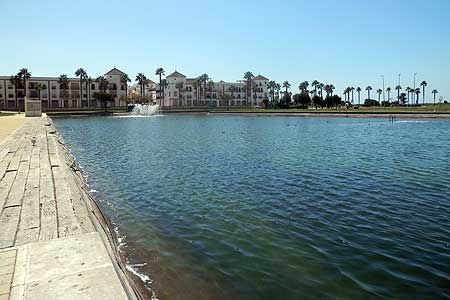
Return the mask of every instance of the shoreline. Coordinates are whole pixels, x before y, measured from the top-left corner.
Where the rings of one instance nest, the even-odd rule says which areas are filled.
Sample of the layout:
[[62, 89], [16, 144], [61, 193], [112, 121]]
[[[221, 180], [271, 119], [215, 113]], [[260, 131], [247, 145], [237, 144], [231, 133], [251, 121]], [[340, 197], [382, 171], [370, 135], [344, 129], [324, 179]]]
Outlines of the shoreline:
[[[257, 117], [293, 117], [336, 118], [401, 118], [413, 118], [436, 119], [450, 119], [450, 112], [432, 112], [428, 111], [420, 112], [387, 112], [383, 111], [377, 112], [362, 112], [352, 111], [344, 112], [340, 111], [332, 112], [311, 112], [267, 111], [226, 111], [204, 110], [162, 110], [159, 114], [166, 115], [223, 115]], [[95, 117], [128, 116], [133, 114], [127, 112], [94, 113], [74, 112], [76, 113], [66, 112], [68, 113], [49, 114], [49, 118], [80, 118]]]
[[156, 296], [139, 276], [129, 269], [127, 262], [128, 253], [120, 250], [120, 243], [118, 233], [111, 221], [103, 212], [99, 204], [91, 192], [88, 184], [84, 176], [83, 171], [80, 167], [75, 157], [71, 152], [69, 147], [65, 144], [64, 140], [55, 126], [51, 117], [46, 117], [50, 122], [52, 130], [56, 132], [58, 142], [63, 151], [63, 153], [71, 164], [71, 174], [85, 196], [84, 200], [90, 202], [85, 204], [91, 204], [92, 210], [89, 212], [92, 213], [94, 226], [96, 227], [97, 231], [101, 233], [103, 240], [108, 247], [110, 252], [115, 259], [118, 268], [116, 270], [123, 285], [130, 289], [139, 300], [150, 299], [157, 299]]

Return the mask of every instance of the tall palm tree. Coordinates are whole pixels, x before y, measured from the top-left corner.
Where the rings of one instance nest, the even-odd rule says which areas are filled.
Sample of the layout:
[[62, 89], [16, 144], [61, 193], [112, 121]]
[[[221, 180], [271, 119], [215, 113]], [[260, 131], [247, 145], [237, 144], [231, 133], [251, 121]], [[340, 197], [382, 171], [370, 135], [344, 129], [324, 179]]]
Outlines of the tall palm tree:
[[276, 82], [274, 81], [270, 81], [266, 84], [270, 95], [271, 95], [271, 99], [273, 103], [274, 101], [276, 86]]
[[91, 105], [91, 84], [93, 83], [93, 79], [91, 77], [87, 77], [85, 81], [86, 85], [87, 99], [88, 104], [87, 104], [89, 108]]
[[414, 92], [416, 96], [416, 104], [420, 103], [419, 102], [419, 98], [420, 92], [421, 94], [420, 88], [416, 88]]
[[276, 83], [276, 88], [275, 88], [277, 93], [278, 99], [279, 101], [280, 97], [281, 85], [278, 83]]
[[27, 80], [31, 78], [31, 74], [28, 70], [27, 68], [21, 68], [17, 74], [19, 78], [23, 80], [23, 83], [25, 96], [27, 96], [27, 83], [26, 85]]
[[323, 92], [324, 84], [323, 83], [319, 83], [318, 86], [320, 94], [320, 97], [323, 98]]
[[210, 93], [210, 100], [211, 98], [210, 102], [211, 101], [210, 103], [212, 104], [212, 94], [213, 88], [215, 84], [213, 80], [209, 79], [211, 80], [208, 80], [207, 84], [208, 90]]
[[381, 90], [383, 89], [377, 89], [377, 91], [376, 91], [378, 95], [378, 102], [380, 102], [380, 98], [383, 91]]
[[352, 105], [354, 101], [354, 92], [355, 88], [354, 87], [350, 87], [351, 95], [352, 93], [351, 100]]
[[317, 88], [320, 83], [318, 80], [313, 80], [311, 85], [314, 87], [315, 95], [317, 94]]
[[285, 88], [285, 93], [288, 93], [288, 89], [292, 86], [291, 85], [288, 81], [284, 81], [282, 85], [283, 88]]
[[162, 99], [163, 101], [162, 102], [164, 106], [165, 93], [165, 89], [169, 86], [168, 85], [167, 79], [162, 79], [161, 84], [160, 88], [161, 86], [163, 93], [163, 99]]
[[420, 85], [422, 86], [423, 92], [422, 94], [423, 98], [423, 104], [425, 104], [425, 87], [427, 86], [427, 82], [426, 81], [422, 81]]
[[[178, 97], [181, 101], [182, 103], [182, 93], [181, 91], [183, 88], [184, 87], [183, 82], [177, 82], [175, 86], [178, 90]], [[183, 106], [183, 102], [182, 105], [180, 106]]]
[[399, 102], [400, 100], [400, 92], [402, 88], [400, 85], [397, 85], [395, 88], [396, 91], [397, 89], [398, 96], [397, 98]]
[[198, 96], [199, 88], [201, 85], [201, 83], [198, 78], [196, 78], [193, 83], [193, 85], [192, 83], [194, 90], [195, 88], [195, 102], [194, 106], [198, 104], [197, 101], [198, 103], [198, 98], [199, 98]]
[[248, 106], [248, 99], [249, 93], [251, 97], [252, 89], [252, 83], [254, 76], [252, 72], [248, 71], [249, 72], [245, 72], [243, 77], [246, 81], [246, 95], [245, 93], [246, 99], [246, 103]]
[[[63, 91], [63, 100], [67, 100], [67, 90], [69, 85], [69, 81], [67, 75], [63, 74], [59, 76], [58, 81], [59, 86], [60, 84], [60, 89], [64, 90]], [[63, 103], [63, 108], [64, 106], [64, 101]]]
[[158, 90], [159, 105], [161, 105], [161, 90], [162, 76], [165, 75], [165, 71], [164, 69], [160, 67], [161, 68], [157, 68], [155, 72], [155, 75], [159, 76], [159, 92]]
[[142, 73], [138, 73], [135, 80], [136, 81], [139, 83], [140, 87], [140, 93], [141, 99], [143, 99], [145, 95], [145, 85], [147, 80], [146, 76]]
[[327, 83], [324, 87], [324, 89], [326, 93], [327, 98], [329, 95], [330, 97], [331, 89], [329, 83], [328, 85]]
[[203, 86], [203, 99], [206, 105], [206, 87], [208, 82], [210, 78], [209, 78], [208, 74], [204, 73], [205, 74], [202, 74], [199, 78], [200, 81]]
[[34, 87], [36, 88], [34, 88], [37, 93], [38, 93], [38, 98], [40, 102], [41, 100], [41, 92], [44, 88], [44, 85], [40, 83], [39, 83]]
[[125, 96], [128, 100], [128, 82], [131, 82], [131, 80], [128, 75], [124, 73], [124, 75], [123, 73], [120, 80], [121, 84], [123, 84], [125, 88], [125, 95], [127, 96]]
[[80, 68], [75, 71], [75, 76], [79, 77], [80, 83], [80, 106], [82, 102], [82, 98], [83, 94], [82, 95], [83, 89], [83, 82], [85, 78], [87, 75], [86, 71], [82, 68]]
[[17, 75], [11, 75], [10, 79], [9, 79], [11, 83], [14, 87], [15, 105], [16, 108], [18, 108], [18, 90], [21, 86], [23, 84], [21, 78]]
[[105, 94], [109, 86], [109, 83], [107, 79], [103, 76], [98, 76], [95, 81], [97, 82], [99, 86], [99, 90]]
[[389, 86], [386, 90], [388, 95], [388, 102], [390, 99], [390, 95], [391, 89]]
[[435, 105], [436, 99], [436, 95], [438, 92], [435, 88], [432, 92], [434, 101], [434, 105]]
[[330, 96], [333, 96], [333, 91], [335, 90], [335, 86], [332, 84], [330, 84]]
[[368, 93], [368, 98], [370, 101], [370, 92], [372, 89], [372, 87], [371, 86], [367, 86], [366, 89], [366, 90]]
[[301, 82], [299, 85], [299, 90], [302, 92], [307, 92], [307, 91], [309, 85], [308, 81], [303, 81], [305, 82]]
[[409, 106], [410, 103], [410, 94], [412, 89], [408, 86], [406, 89], [407, 93], [407, 100]]
[[357, 87], [356, 90], [358, 94], [358, 105], [360, 105], [360, 94], [362, 90], [360, 87]]

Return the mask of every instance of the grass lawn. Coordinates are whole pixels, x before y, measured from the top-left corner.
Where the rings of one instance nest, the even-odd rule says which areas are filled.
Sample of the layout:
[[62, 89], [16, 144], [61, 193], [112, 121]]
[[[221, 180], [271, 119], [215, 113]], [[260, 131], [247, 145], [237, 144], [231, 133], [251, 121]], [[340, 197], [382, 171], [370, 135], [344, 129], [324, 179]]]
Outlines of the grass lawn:
[[17, 114], [14, 112], [0, 112], [0, 117], [5, 116], [12, 116]]

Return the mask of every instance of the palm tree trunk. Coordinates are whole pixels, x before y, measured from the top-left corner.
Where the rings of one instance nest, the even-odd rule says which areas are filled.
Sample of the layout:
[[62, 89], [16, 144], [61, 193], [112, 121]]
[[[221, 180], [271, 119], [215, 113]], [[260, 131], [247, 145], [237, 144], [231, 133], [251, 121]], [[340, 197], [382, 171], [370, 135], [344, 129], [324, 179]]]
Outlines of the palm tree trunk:
[[80, 76], [80, 102], [79, 104], [81, 108], [82, 104], [82, 98], [83, 94], [82, 93], [83, 89], [82, 84], [82, 76]]
[[425, 86], [423, 86], [423, 106], [425, 103]]

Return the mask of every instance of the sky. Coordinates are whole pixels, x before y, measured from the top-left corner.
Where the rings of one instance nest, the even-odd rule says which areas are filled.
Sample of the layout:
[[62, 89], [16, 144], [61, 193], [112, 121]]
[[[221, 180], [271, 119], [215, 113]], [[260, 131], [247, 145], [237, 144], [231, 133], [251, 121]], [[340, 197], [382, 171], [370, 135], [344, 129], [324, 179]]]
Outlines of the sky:
[[79, 0], [75, 1], [55, 0], [0, 0], [0, 24], [3, 29], [0, 41], [0, 75], [16, 74], [19, 68], [27, 67], [34, 76], [58, 76], [63, 73], [73, 77], [76, 69], [82, 67], [94, 78], [115, 67], [129, 74], [132, 79], [141, 71], [156, 82], [155, 69], [163, 66], [167, 75], [176, 70], [192, 78], [206, 72], [213, 80], [237, 81], [247, 71], [263, 75], [278, 82], [289, 81], [295, 93], [300, 82], [318, 80], [326, 84], [334, 84], [341, 95], [346, 86], [382, 88], [382, 74], [385, 79], [385, 87], [395, 87], [401, 74], [401, 87], [413, 86], [413, 73], [417, 73], [416, 86], [423, 80], [428, 81], [427, 98], [432, 101], [431, 91], [436, 88], [445, 100], [450, 98], [450, 0], [379, 0], [375, 1], [325, 0], [308, 1], [298, 0], [217, 0], [161, 1], [143, 0], [127, 1]]

